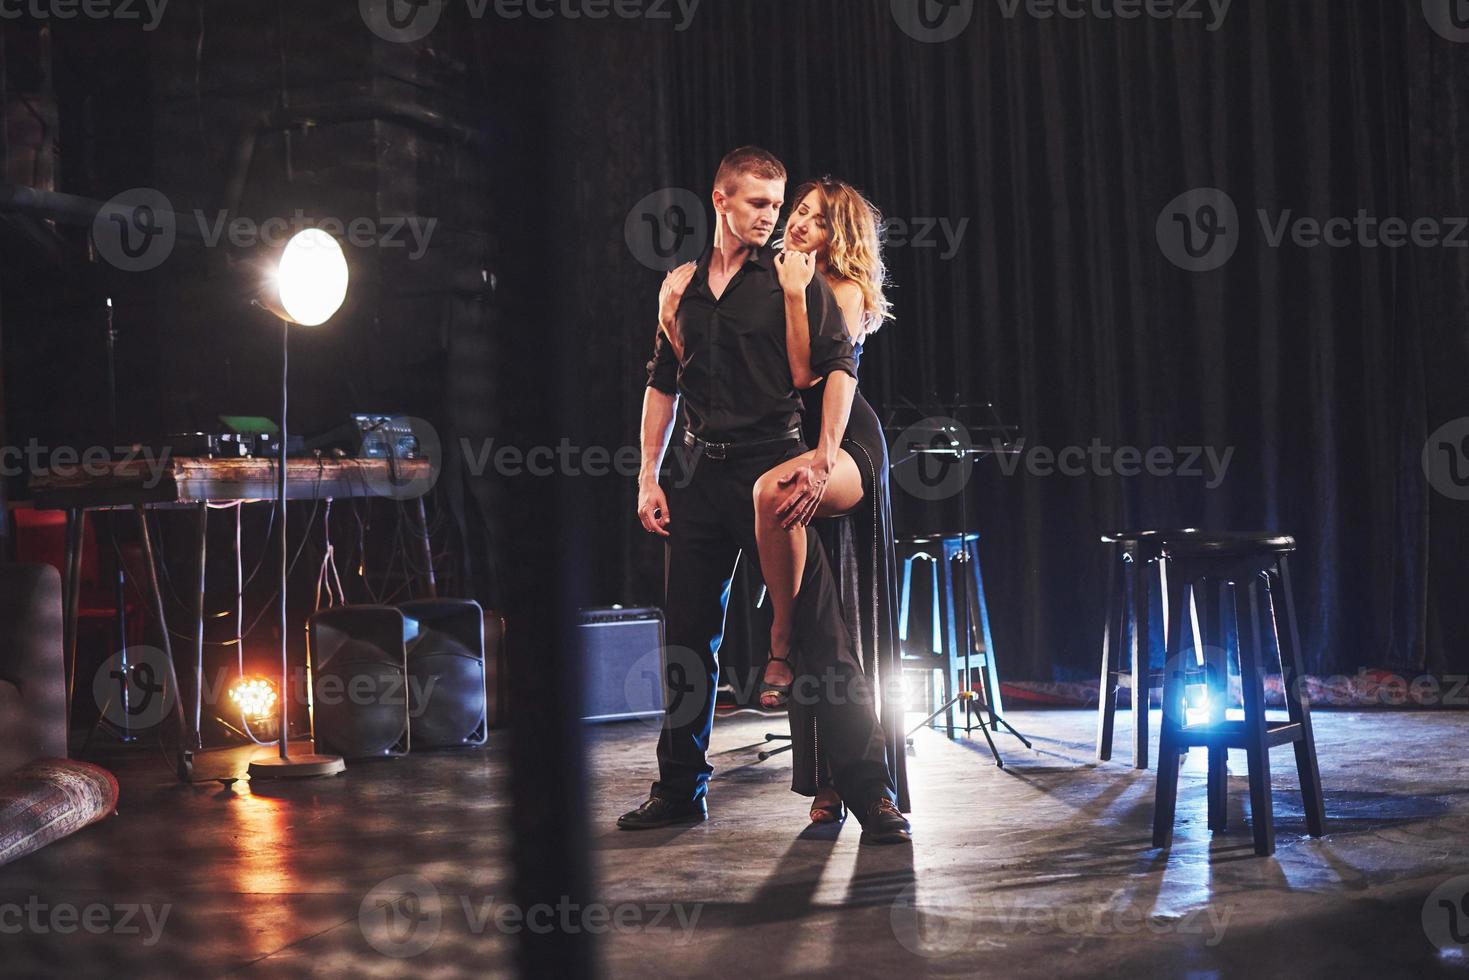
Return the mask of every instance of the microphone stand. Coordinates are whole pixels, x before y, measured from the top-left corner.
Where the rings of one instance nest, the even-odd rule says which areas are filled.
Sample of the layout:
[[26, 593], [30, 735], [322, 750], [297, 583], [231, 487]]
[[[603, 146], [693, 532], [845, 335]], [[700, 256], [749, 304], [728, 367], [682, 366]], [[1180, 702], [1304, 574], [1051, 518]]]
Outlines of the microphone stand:
[[[973, 688], [972, 659], [976, 639], [971, 611], [975, 604], [971, 583], [975, 573], [968, 567], [971, 560], [969, 549], [970, 535], [966, 485], [960, 484], [960, 546], [957, 559], [964, 567], [963, 583], [964, 649], [964, 685], [954, 696], [909, 731], [906, 740], [910, 744], [915, 733], [957, 704], [963, 703], [965, 719], [963, 730], [967, 736], [978, 727], [998, 768], [1004, 769], [1005, 764], [992, 738], [991, 729], [998, 731], [1002, 728], [1019, 739], [1026, 748], [1033, 748], [1032, 743], [1006, 721], [994, 703], [999, 691], [989, 690], [991, 677], [998, 684], [994, 649], [987, 627], [985, 631], [985, 672], [977, 691]], [[915, 443], [905, 447], [909, 453], [905, 460], [920, 454], [951, 455], [962, 464], [965, 460], [1008, 450], [1008, 439], [1001, 445], [996, 439], [987, 450], [966, 444], [945, 431], [949, 445], [944, 447]], [[985, 405], [995, 420], [997, 430], [1003, 433], [1007, 428], [989, 401]], [[977, 701], [982, 712], [976, 722], [973, 711]], [[966, 406], [959, 405], [956, 398], [955, 410]]]

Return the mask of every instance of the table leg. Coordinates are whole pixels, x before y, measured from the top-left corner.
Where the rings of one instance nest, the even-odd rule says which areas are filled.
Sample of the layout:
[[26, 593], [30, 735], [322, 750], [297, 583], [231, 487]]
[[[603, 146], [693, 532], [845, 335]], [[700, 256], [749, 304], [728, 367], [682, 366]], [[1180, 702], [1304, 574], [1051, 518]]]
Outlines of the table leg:
[[202, 749], [202, 698], [204, 683], [204, 640], [208, 510], [208, 503], [200, 502], [196, 510], [198, 551], [197, 558], [197, 593], [195, 598], [196, 628], [196, 644], [193, 731], [195, 748]]
[[76, 681], [80, 575], [82, 562], [84, 509], [73, 508], [67, 511], [66, 532], [65, 576], [63, 582], [63, 605], [64, 609], [63, 632], [64, 652], [67, 674], [67, 703], [65, 712], [68, 740], [71, 732], [70, 724], [73, 707]]
[[179, 754], [177, 762], [177, 773], [181, 781], [192, 781], [192, 754], [188, 749], [189, 741], [188, 723], [183, 709], [169, 630], [145, 508], [141, 503], [133, 508], [138, 521], [148, 575], [148, 583], [168, 670], [168, 682], [172, 687], [178, 724]]

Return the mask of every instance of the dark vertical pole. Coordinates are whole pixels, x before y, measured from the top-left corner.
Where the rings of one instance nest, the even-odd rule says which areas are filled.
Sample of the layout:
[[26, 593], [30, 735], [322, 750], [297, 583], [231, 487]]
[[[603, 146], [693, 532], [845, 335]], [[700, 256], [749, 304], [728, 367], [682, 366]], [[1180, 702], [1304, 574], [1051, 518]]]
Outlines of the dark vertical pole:
[[1182, 629], [1187, 600], [1188, 578], [1167, 559], [1159, 557], [1158, 563], [1165, 600], [1165, 654], [1164, 677], [1152, 843], [1154, 847], [1165, 848], [1171, 845], [1175, 820], [1181, 748], [1180, 730], [1185, 722], [1185, 668], [1192, 665], [1192, 660], [1184, 660]]
[[[587, 508], [574, 507], [572, 481], [563, 475], [547, 480], [524, 477], [504, 481], [505, 513], [515, 517], [502, 523], [500, 560], [515, 562], [505, 581], [509, 681], [515, 697], [509, 740], [515, 901], [522, 908], [561, 902], [583, 907], [592, 900], [588, 838], [584, 733], [579, 719], [581, 698], [573, 619], [582, 571], [604, 556], [587, 554]], [[568, 289], [549, 289], [545, 271], [558, 265], [555, 229], [567, 226], [577, 194], [565, 192], [576, 181], [584, 181], [558, 143], [556, 99], [579, 85], [573, 54], [556, 48], [562, 35], [542, 31], [524, 37], [541, 55], [515, 83], [514, 110], [524, 144], [504, 163], [506, 183], [524, 192], [503, 198], [505, 226], [523, 230], [513, 251], [503, 255], [507, 329], [497, 331], [500, 429], [522, 435], [528, 445], [553, 446], [570, 431], [567, 424], [590, 407], [579, 403], [583, 389], [574, 373], [574, 349], [583, 342], [571, 332], [577, 302]], [[552, 977], [574, 980], [595, 975], [595, 939], [586, 929], [558, 930], [521, 930], [517, 955], [517, 973], [525, 978]], [[536, 219], [548, 200], [553, 202], [551, 220]]]
[[419, 496], [415, 502], [420, 531], [419, 540], [424, 571], [423, 578], [423, 587], [427, 598], [437, 598], [437, 587], [433, 559], [432, 543], [427, 523], [426, 512], [423, 496]]
[[[1200, 630], [1203, 639], [1209, 727], [1216, 732], [1223, 729], [1229, 695], [1229, 676], [1223, 612], [1227, 582], [1222, 579], [1205, 581], [1195, 590], [1201, 619]], [[1210, 746], [1208, 750], [1207, 787], [1209, 829], [1222, 832], [1227, 829], [1227, 796], [1228, 752], [1224, 746]]]
[[[117, 540], [118, 511], [106, 512], [105, 519], [115, 567], [113, 577], [114, 589], [113, 593], [117, 643], [120, 656], [120, 668], [126, 678], [130, 669], [126, 614], [125, 571]], [[105, 339], [108, 415], [108, 454], [110, 459], [119, 445], [116, 382], [116, 332], [112, 299], [106, 297], [106, 326]], [[130, 729], [130, 698], [128, 686], [125, 681], [121, 686], [121, 714], [123, 722], [117, 733], [121, 741], [130, 742], [136, 740]]]
[[[0, 178], [8, 182], [8, 83], [4, 33], [0, 31]], [[6, 480], [0, 475], [0, 560], [10, 560], [13, 554], [11, 537]], [[3, 292], [3, 274], [0, 274], [0, 445], [6, 445], [7, 439], [4, 382], [3, 375], [3, 331], [4, 315]]]
[[1133, 715], [1133, 768], [1146, 770], [1149, 766], [1149, 707], [1151, 676], [1151, 639], [1150, 576], [1153, 566], [1140, 553], [1128, 566], [1128, 573], [1131, 579], [1133, 600], [1132, 687], [1131, 692]]
[[1251, 807], [1251, 825], [1256, 855], [1267, 856], [1275, 852], [1272, 792], [1263, 682], [1262, 625], [1260, 610], [1260, 581], [1252, 575], [1248, 580], [1237, 583], [1236, 602], [1239, 607], [1239, 590], [1244, 592], [1245, 602], [1242, 610], [1238, 610], [1240, 661], [1244, 710], [1244, 737], [1246, 746]]
[[289, 760], [289, 713], [294, 689], [290, 683], [288, 657], [287, 594], [288, 590], [287, 475], [287, 448], [289, 321], [281, 317], [282, 343], [281, 409], [279, 433], [277, 488], [280, 536], [279, 561], [279, 596], [278, 615], [280, 634], [281, 688], [280, 695], [281, 709], [280, 728], [278, 737], [279, 757], [283, 762]]
[[63, 585], [64, 620], [63, 625], [64, 656], [66, 661], [68, 738], [70, 734], [70, 722], [76, 679], [80, 573], [82, 558], [83, 531], [86, 512], [78, 507], [67, 510], [65, 538], [65, 575]]
[[1106, 607], [1103, 632], [1097, 737], [1096, 759], [1099, 763], [1110, 760], [1112, 752], [1118, 680], [1121, 659], [1120, 644], [1125, 631], [1123, 613], [1125, 598], [1119, 568], [1122, 545], [1112, 545], [1108, 558], [1108, 577]]
[[[10, 560], [12, 556], [12, 547], [6, 478], [0, 475], [0, 560]], [[4, 315], [3, 292], [3, 275], [0, 275], [0, 445], [5, 445], [7, 440], [5, 395], [3, 373], [3, 331]], [[5, 155], [4, 131], [7, 126], [3, 58], [3, 38], [0, 38], [0, 174], [4, 173]]]
[[195, 658], [193, 735], [196, 748], [202, 749], [202, 700], [204, 685], [204, 639], [207, 548], [208, 502], [201, 501], [197, 505], [197, 592], [195, 598], [196, 654]]
[[180, 780], [187, 782], [192, 781], [192, 754], [188, 748], [188, 725], [182, 704], [170, 633], [158, 577], [156, 561], [144, 505], [136, 504], [134, 510], [139, 526], [148, 578], [149, 591], [167, 665], [168, 674], [166, 681], [170, 685], [178, 723], [179, 753], [177, 761], [177, 773]]

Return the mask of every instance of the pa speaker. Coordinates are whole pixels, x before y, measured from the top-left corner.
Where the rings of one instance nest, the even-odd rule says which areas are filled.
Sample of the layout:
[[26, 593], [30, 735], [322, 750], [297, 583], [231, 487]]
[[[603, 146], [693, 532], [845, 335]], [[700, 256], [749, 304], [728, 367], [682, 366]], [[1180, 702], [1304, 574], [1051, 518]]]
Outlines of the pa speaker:
[[398, 605], [407, 622], [407, 655], [411, 750], [485, 744], [488, 730], [485, 657], [485, 613], [474, 600], [444, 598], [409, 601]]
[[665, 620], [657, 608], [615, 608], [581, 610], [579, 622], [579, 650], [583, 681], [583, 721], [601, 722], [658, 717], [663, 711], [662, 652]]
[[320, 611], [309, 619], [309, 628], [315, 740], [318, 752], [338, 754], [347, 759], [400, 756], [408, 751], [409, 715], [405, 617], [398, 609], [388, 606], [361, 605], [336, 607]]

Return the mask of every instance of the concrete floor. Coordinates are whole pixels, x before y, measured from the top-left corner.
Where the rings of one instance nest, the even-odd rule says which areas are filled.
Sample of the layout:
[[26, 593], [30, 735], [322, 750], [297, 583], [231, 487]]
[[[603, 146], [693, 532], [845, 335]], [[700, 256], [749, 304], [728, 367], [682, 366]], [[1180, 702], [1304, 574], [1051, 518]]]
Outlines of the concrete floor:
[[[653, 732], [638, 723], [593, 729], [592, 835], [601, 878], [600, 907], [556, 912], [576, 926], [605, 930], [602, 946], [608, 976], [927, 976], [1400, 977], [1469, 974], [1469, 876], [1469, 825], [1469, 713], [1317, 713], [1317, 732], [1328, 811], [1328, 836], [1306, 839], [1290, 750], [1274, 752], [1278, 854], [1259, 860], [1251, 852], [1242, 753], [1231, 759], [1230, 831], [1212, 839], [1205, 827], [1202, 753], [1191, 754], [1183, 776], [1175, 845], [1167, 855], [1149, 848], [1153, 777], [1127, 764], [1127, 713], [1119, 716], [1119, 758], [1099, 767], [1092, 762], [1093, 712], [1047, 711], [1012, 715], [1036, 749], [1001, 738], [1009, 769], [993, 766], [982, 745], [922, 732], [911, 755], [916, 842], [910, 847], [859, 847], [855, 820], [835, 832], [807, 830], [804, 800], [788, 793], [789, 756], [755, 760], [764, 731], [784, 729], [783, 720], [736, 715], [716, 725], [710, 822], [696, 827], [630, 834], [613, 829], [614, 818], [645, 795], [653, 770]], [[119, 816], [0, 870], [0, 976], [507, 976], [514, 921], [506, 911], [504, 759], [493, 749], [352, 766], [344, 777], [275, 787], [177, 786], [156, 750], [135, 748], [112, 758], [124, 784]]]

